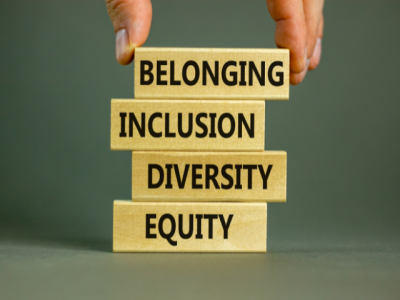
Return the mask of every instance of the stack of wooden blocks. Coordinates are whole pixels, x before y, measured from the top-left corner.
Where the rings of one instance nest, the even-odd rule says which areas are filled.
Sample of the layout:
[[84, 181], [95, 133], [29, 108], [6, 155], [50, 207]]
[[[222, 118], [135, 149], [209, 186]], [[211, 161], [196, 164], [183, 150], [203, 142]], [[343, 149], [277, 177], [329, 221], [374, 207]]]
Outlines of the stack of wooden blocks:
[[289, 51], [285, 49], [216, 49], [138, 48], [135, 54], [135, 100], [111, 100], [111, 150], [132, 150], [132, 201], [114, 201], [113, 252], [266, 252], [267, 238], [267, 202], [286, 202], [287, 153], [283, 151], [264, 151], [265, 127], [265, 100], [289, 100]]

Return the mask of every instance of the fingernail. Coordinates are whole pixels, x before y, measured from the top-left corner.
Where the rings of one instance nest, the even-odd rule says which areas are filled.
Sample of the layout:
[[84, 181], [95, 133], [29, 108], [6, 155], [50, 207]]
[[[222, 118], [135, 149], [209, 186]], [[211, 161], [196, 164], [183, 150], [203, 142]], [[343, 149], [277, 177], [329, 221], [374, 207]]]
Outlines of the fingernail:
[[312, 56], [315, 56], [313, 55], [317, 52], [315, 51], [318, 51], [318, 47], [320, 46], [321, 42], [321, 38], [318, 38], [315, 45], [315, 48], [314, 48]]
[[116, 35], [116, 58], [119, 62], [123, 57], [123, 55], [129, 45], [129, 40], [128, 33], [126, 29], [122, 29], [118, 31]]
[[[315, 48], [318, 48], [316, 47], [320, 45], [322, 41], [321, 38], [318, 38], [316, 44]], [[315, 51], [315, 50], [314, 49], [314, 51]]]
[[297, 84], [301, 83], [301, 79], [299, 74], [296, 74], [296, 84]]
[[306, 59], [304, 70], [299, 74], [298, 75], [298, 79], [299, 83], [303, 81], [306, 76], [306, 74], [307, 74], [310, 61], [310, 59]]

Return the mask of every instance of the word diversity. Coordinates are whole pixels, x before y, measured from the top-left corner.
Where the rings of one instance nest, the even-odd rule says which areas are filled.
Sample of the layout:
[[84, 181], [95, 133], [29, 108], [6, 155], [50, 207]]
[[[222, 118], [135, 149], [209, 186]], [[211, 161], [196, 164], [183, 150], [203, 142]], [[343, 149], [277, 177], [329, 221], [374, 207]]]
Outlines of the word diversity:
[[210, 202], [214, 201], [269, 202], [284, 202], [286, 198], [286, 166], [287, 156], [285, 151], [241, 152], [174, 152], [134, 151], [132, 155], [132, 199], [136, 201], [169, 201], [173, 202], [182, 201]]
[[135, 54], [135, 99], [112, 99], [111, 104], [111, 150], [132, 150], [132, 201], [114, 200], [113, 252], [266, 252], [267, 202], [286, 202], [287, 153], [283, 151], [264, 151], [265, 137], [265, 100], [287, 100], [289, 96], [289, 51], [285, 49], [200, 49], [178, 48], [137, 48]]

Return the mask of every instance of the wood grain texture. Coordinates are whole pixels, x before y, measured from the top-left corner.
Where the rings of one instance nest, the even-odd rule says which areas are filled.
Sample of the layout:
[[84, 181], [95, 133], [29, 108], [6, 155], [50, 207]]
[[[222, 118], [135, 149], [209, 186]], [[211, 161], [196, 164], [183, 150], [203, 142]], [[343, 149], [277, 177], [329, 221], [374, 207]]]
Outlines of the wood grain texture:
[[[193, 100], [189, 101], [169, 100], [118, 100], [114, 99], [111, 103], [111, 150], [134, 150], [211, 151], [264, 151], [265, 101], [205, 101]], [[150, 129], [151, 126], [156, 134], [161, 133], [161, 137], [157, 137]], [[206, 133], [202, 126], [206, 126]], [[157, 118], [152, 117], [158, 114]], [[135, 125], [135, 120], [139, 126]]]
[[264, 152], [152, 152], [132, 152], [132, 200], [137, 201], [172, 201], [176, 202], [185, 201], [221, 201], [266, 202], [286, 202], [286, 188], [287, 154], [283, 151], [268, 151]]
[[289, 100], [289, 50], [285, 49], [218, 49], [196, 48], [147, 48], [143, 47], [135, 49], [135, 98], [140, 99], [199, 99], [262, 100]]
[[137, 203], [129, 201], [114, 201], [113, 238], [113, 252], [266, 252], [267, 222], [267, 205], [263, 203]]

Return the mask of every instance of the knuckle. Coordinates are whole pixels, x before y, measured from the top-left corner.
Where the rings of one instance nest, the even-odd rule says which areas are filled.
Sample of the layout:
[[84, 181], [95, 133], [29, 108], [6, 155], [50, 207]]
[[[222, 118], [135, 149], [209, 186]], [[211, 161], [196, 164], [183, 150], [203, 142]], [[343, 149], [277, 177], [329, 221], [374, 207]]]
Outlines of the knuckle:
[[105, 0], [107, 7], [108, 8], [112, 10], [116, 10], [119, 6], [123, 5], [126, 1], [122, 0]]
[[127, 17], [126, 14], [126, 10], [129, 5], [129, 0], [105, 0], [108, 13], [112, 22], [114, 26], [114, 31], [117, 31], [116, 32], [120, 29], [124, 27], [124, 24]]
[[112, 17], [118, 15], [123, 11], [125, 10], [128, 5], [129, 7], [129, 0], [105, 0], [106, 4], [107, 10], [111, 18]]

